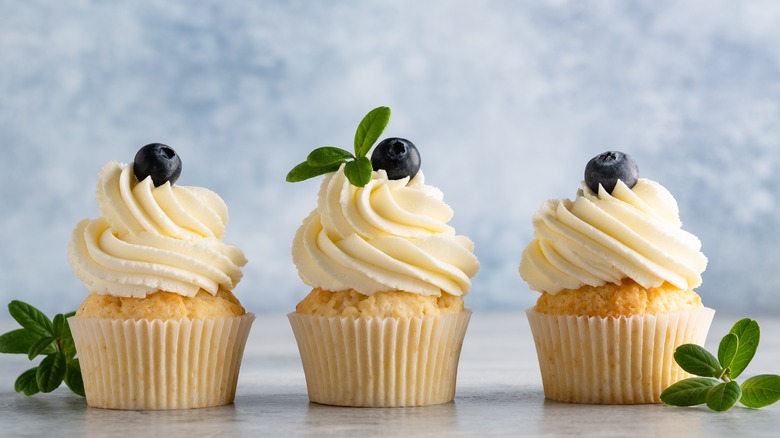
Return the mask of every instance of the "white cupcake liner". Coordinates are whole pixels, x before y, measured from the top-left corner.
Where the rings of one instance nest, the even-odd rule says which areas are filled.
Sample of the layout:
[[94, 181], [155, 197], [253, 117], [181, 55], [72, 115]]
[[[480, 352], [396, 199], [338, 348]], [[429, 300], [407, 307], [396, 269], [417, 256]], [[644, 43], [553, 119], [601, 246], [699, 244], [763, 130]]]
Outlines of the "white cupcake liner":
[[541, 314], [531, 308], [526, 311], [536, 347], [546, 398], [563, 402], [606, 404], [627, 404], [660, 403], [660, 393], [671, 384], [690, 376], [674, 362], [673, 353], [678, 346], [687, 343], [703, 345], [715, 311], [707, 308], [677, 313], [613, 318]]
[[255, 317], [251, 312], [238, 317], [186, 320], [120, 320], [74, 317], [68, 319], [78, 354], [88, 405], [101, 408], [143, 410], [186, 409], [216, 406], [233, 403], [241, 361], [250, 329]]
[[294, 313], [288, 315], [299, 349], [306, 380], [310, 402], [330, 405], [363, 407], [397, 407], [431, 405], [452, 401], [455, 394], [458, 361], [471, 312], [467, 309], [462, 312], [434, 317], [382, 318], [327, 317]]

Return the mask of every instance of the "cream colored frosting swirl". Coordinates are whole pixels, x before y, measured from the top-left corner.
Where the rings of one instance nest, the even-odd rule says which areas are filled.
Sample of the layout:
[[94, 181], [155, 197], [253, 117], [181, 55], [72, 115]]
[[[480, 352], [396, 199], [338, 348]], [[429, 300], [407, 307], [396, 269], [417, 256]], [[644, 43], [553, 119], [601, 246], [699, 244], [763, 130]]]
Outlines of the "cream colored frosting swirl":
[[302, 280], [308, 285], [331, 291], [353, 289], [362, 294], [369, 295], [382, 291], [399, 290], [426, 295], [440, 296], [442, 292], [458, 296], [466, 294], [471, 286], [470, 278], [474, 276], [479, 268], [472, 241], [466, 237], [457, 235], [448, 223], [454, 213], [443, 201], [443, 193], [436, 188], [425, 184], [422, 171], [412, 179], [389, 180], [384, 169], [373, 172], [371, 181], [362, 188], [354, 186], [346, 179], [343, 164], [337, 172], [326, 175], [318, 194], [318, 206], [304, 221], [298, 230], [293, 242], [292, 255]]
[[681, 289], [692, 289], [701, 284], [701, 273], [706, 269], [707, 259], [700, 251], [701, 243], [694, 235], [682, 230], [676, 200], [663, 186], [651, 180], [640, 179], [631, 190], [620, 180], [610, 196], [601, 186], [597, 196], [583, 184], [574, 201], [567, 200], [549, 200], [533, 215], [534, 239], [523, 251], [519, 271], [532, 290], [553, 294], [565, 289], [577, 289], [585, 285], [598, 286], [608, 283], [620, 284], [622, 279], [631, 278], [645, 288], [657, 287], [667, 282]]
[[167, 183], [155, 188], [149, 176], [139, 183], [134, 175], [132, 164], [123, 164], [111, 161], [100, 172], [97, 188], [97, 195], [101, 216], [93, 220], [85, 219], [76, 226], [69, 247], [69, 261], [77, 277], [93, 292], [123, 297], [142, 297], [161, 290], [192, 297], [201, 289], [215, 295], [220, 287], [231, 291], [242, 277], [241, 267], [247, 262], [240, 248], [221, 242], [228, 219], [228, 210], [223, 200], [215, 193], [204, 188], [173, 185]]

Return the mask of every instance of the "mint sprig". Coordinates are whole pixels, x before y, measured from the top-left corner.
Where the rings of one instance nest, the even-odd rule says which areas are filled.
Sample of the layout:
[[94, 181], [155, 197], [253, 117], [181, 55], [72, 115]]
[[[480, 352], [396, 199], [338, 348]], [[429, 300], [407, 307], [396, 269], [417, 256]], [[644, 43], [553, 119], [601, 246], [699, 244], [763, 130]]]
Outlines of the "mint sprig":
[[693, 406], [705, 404], [714, 411], [726, 411], [739, 402], [748, 408], [759, 408], [770, 405], [780, 400], [780, 376], [764, 374], [751, 377], [739, 385], [734, 379], [744, 371], [756, 353], [760, 337], [760, 331], [757, 321], [747, 318], [737, 322], [730, 331], [721, 341], [718, 349], [717, 358], [697, 344], [683, 344], [675, 350], [674, 359], [683, 370], [699, 376], [682, 380], [666, 388], [660, 395], [661, 401], [669, 405], [678, 406]]
[[35, 307], [15, 299], [9, 303], [8, 307], [10, 315], [23, 327], [0, 335], [0, 353], [25, 354], [31, 360], [41, 355], [45, 356], [39, 365], [22, 373], [15, 382], [14, 389], [28, 396], [41, 392], [46, 393], [53, 391], [64, 382], [76, 394], [84, 396], [84, 387], [78, 358], [71, 332], [66, 320], [76, 312], [57, 314], [52, 320]]
[[357, 129], [354, 140], [354, 153], [334, 146], [325, 146], [317, 148], [310, 153], [305, 161], [295, 166], [286, 176], [286, 182], [298, 182], [338, 170], [342, 163], [346, 163], [344, 171], [347, 178], [354, 186], [363, 187], [371, 180], [372, 164], [367, 155], [371, 148], [378, 139], [388, 124], [391, 113], [389, 107], [381, 106], [370, 111], [361, 121]]

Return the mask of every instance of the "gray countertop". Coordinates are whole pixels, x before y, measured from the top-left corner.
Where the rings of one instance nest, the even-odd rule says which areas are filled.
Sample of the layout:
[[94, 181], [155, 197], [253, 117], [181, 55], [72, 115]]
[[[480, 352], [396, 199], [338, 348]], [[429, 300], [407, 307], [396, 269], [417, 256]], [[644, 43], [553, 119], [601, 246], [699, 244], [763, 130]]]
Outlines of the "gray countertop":
[[[373, 436], [574, 436], [777, 436], [780, 428], [780, 403], [757, 411], [737, 406], [726, 413], [714, 413], [705, 408], [676, 408], [660, 405], [616, 406], [575, 405], [544, 400], [534, 347], [524, 313], [500, 314], [475, 312], [462, 351], [455, 402], [429, 407], [384, 409], [331, 407], [308, 403], [302, 368], [289, 324], [283, 315], [258, 315], [252, 330], [242, 366], [237, 397], [233, 405], [218, 408], [149, 412], [105, 410], [87, 407], [83, 398], [71, 394], [64, 386], [52, 393], [27, 397], [13, 392], [12, 385], [17, 375], [31, 366], [25, 356], [2, 355], [0, 362], [0, 435], [5, 436], [216, 436], [340, 436], [356, 433], [369, 433]], [[762, 328], [762, 337], [756, 357], [740, 380], [756, 374], [780, 374], [780, 318], [757, 318]], [[707, 342], [707, 348], [714, 352], [720, 339], [738, 318], [717, 314]], [[1, 332], [13, 329], [15, 323], [7, 318], [0, 321]]]

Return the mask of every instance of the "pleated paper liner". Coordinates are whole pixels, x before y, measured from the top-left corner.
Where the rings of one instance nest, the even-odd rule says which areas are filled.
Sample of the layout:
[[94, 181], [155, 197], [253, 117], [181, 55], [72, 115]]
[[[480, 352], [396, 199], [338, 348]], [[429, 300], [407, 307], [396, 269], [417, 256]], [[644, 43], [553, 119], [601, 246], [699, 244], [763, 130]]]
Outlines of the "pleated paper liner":
[[88, 405], [101, 408], [143, 410], [186, 409], [217, 406], [233, 403], [241, 361], [250, 329], [255, 317], [251, 312], [238, 317], [186, 320], [118, 320], [72, 317], [68, 319], [78, 353]]
[[288, 316], [297, 341], [305, 375], [310, 401], [330, 405], [362, 407], [397, 407], [430, 405], [449, 402], [454, 399], [459, 358], [471, 311], [467, 309], [462, 312], [434, 317], [396, 318], [374, 318], [328, 317], [291, 313]]
[[673, 358], [674, 351], [680, 344], [691, 343], [703, 345], [715, 311], [708, 308], [678, 313], [611, 318], [565, 315], [549, 315], [538, 313], [531, 308], [526, 311], [536, 347], [546, 398], [563, 402], [606, 404], [629, 404], [660, 403], [660, 393], [671, 384], [690, 376], [677, 365]]

